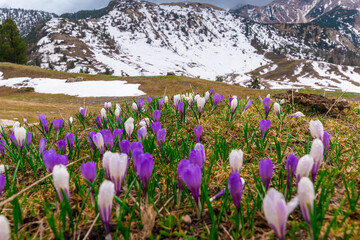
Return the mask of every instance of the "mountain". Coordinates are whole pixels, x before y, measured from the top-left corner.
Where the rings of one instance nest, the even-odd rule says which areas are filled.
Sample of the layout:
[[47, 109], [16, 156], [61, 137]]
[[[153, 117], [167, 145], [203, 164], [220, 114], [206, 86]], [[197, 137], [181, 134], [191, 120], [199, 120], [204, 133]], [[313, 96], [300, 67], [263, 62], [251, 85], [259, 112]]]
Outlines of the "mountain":
[[21, 36], [24, 37], [28, 35], [33, 28], [37, 25], [45, 22], [56, 16], [55, 14], [50, 13], [42, 11], [32, 10], [18, 9], [10, 8], [0, 8], [0, 24], [8, 18], [10, 18], [15, 21], [19, 29]]
[[31, 34], [29, 56], [29, 64], [38, 65], [44, 68], [71, 72], [104, 73], [122, 76], [148, 76], [172, 74], [199, 77], [206, 79], [224, 81], [243, 85], [252, 78], [250, 72], [268, 64], [285, 58], [296, 59], [306, 59], [320, 61], [326, 61], [342, 64], [360, 64], [359, 50], [345, 37], [335, 30], [312, 24], [264, 24], [245, 19], [215, 6], [197, 3], [182, 3], [156, 4], [148, 2], [127, 0], [128, 1], [114, 1], [100, 13], [90, 11], [84, 14], [85, 19], [81, 19], [79, 13], [71, 15], [76, 17], [69, 18], [59, 17], [53, 18], [37, 29], [35, 33]]
[[360, 0], [274, 0], [274, 1], [264, 6], [260, 6], [246, 5], [232, 11], [240, 16], [264, 23], [304, 23], [309, 22], [315, 19], [339, 6], [349, 9], [360, 9]]

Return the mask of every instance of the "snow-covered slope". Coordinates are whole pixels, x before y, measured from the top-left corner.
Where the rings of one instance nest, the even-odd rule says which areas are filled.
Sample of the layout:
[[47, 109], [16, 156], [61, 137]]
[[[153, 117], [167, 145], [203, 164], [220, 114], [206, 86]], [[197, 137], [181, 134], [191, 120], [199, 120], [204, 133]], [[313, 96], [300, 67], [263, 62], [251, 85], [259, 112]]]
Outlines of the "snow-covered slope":
[[25, 37], [32, 29], [34, 27], [39, 24], [43, 23], [55, 16], [54, 14], [42, 11], [34, 10], [17, 9], [11, 8], [0, 8], [0, 24], [8, 18], [11, 18], [17, 25], [19, 29], [21, 36]]
[[[183, 75], [215, 80], [219, 76], [232, 82], [245, 82], [252, 77], [247, 73], [272, 62], [266, 54], [275, 52], [283, 57], [294, 58], [303, 58], [317, 60], [327, 60], [328, 55], [335, 51], [344, 55], [349, 51], [357, 51], [347, 38], [342, 37], [335, 31], [318, 27], [281, 25], [275, 26], [257, 23], [235, 16], [229, 12], [210, 5], [191, 3], [156, 4], [129, 0], [117, 2], [103, 17], [74, 20], [62, 18], [54, 18], [48, 22], [42, 30], [44, 34], [34, 47], [30, 56], [30, 64], [38, 64], [44, 68], [73, 72], [104, 73], [125, 76], [140, 76], [163, 75], [172, 72], [178, 75]], [[311, 32], [303, 36], [306, 31]]]

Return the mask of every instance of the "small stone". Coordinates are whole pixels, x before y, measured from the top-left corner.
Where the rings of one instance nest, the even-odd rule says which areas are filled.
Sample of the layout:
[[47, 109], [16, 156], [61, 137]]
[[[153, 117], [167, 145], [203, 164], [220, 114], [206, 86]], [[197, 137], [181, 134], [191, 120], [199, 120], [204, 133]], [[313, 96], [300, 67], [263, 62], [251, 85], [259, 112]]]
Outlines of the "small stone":
[[192, 222], [191, 217], [188, 215], [184, 215], [186, 216], [182, 216], [181, 221], [182, 222], [188, 225], [190, 225]]

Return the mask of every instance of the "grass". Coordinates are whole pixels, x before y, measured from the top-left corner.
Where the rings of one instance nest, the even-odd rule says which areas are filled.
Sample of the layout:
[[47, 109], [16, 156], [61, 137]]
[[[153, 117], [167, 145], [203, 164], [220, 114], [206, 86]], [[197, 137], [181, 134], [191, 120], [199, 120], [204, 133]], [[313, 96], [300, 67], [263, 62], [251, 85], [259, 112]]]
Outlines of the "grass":
[[[359, 177], [358, 142], [360, 138], [359, 107], [354, 103], [350, 111], [335, 118], [326, 117], [305, 106], [283, 104], [283, 122], [279, 120], [271, 108], [268, 118], [272, 121], [272, 125], [265, 138], [260, 138], [259, 123], [264, 116], [262, 104], [257, 99], [246, 113], [241, 114], [246, 100], [239, 100], [239, 105], [231, 122], [229, 119], [230, 107], [226, 96], [222, 103], [212, 112], [211, 98], [205, 106], [201, 119], [197, 119], [196, 106], [186, 108], [185, 122], [181, 121], [179, 113], [174, 112], [173, 101], [162, 107], [160, 123], [167, 131], [165, 145], [159, 151], [154, 133], [148, 127], [148, 135], [143, 141], [144, 151], [153, 155], [154, 167], [148, 189], [149, 202], [145, 202], [145, 195], [140, 181], [135, 174], [131, 157], [126, 181], [127, 183], [119, 198], [115, 198], [110, 227], [113, 239], [141, 239], [145, 238], [158, 239], [182, 238], [187, 239], [251, 239], [276, 239], [275, 235], [265, 219], [262, 205], [264, 190], [259, 174], [259, 161], [263, 158], [270, 158], [274, 165], [274, 172], [270, 186], [285, 194], [286, 172], [285, 164], [287, 156], [292, 153], [300, 158], [309, 152], [312, 140], [309, 130], [309, 120], [320, 119], [326, 131], [331, 134], [330, 149], [327, 160], [322, 163], [314, 185], [316, 194], [316, 206], [313, 219], [313, 227], [315, 239], [357, 239], [360, 234]], [[102, 156], [98, 150], [92, 152], [88, 144], [87, 133], [94, 130], [95, 120], [100, 108], [94, 106], [94, 111], [89, 109], [83, 126], [80, 120], [76, 120], [71, 128], [66, 120], [64, 129], [59, 133], [59, 139], [63, 139], [65, 133], [73, 132], [77, 139], [69, 161], [74, 165], [69, 166], [71, 201], [59, 204], [51, 176], [10, 202], [1, 204], [7, 199], [47, 174], [41, 158], [38, 153], [38, 145], [41, 137], [47, 138], [47, 149], [57, 149], [57, 137], [54, 130], [44, 136], [36, 125], [26, 128], [34, 135], [30, 149], [21, 156], [15, 146], [8, 141], [5, 158], [2, 162], [10, 167], [6, 174], [7, 183], [0, 202], [1, 212], [10, 220], [13, 239], [51, 239], [58, 238], [72, 239], [83, 238], [89, 230], [91, 239], [102, 239], [106, 234], [100, 218], [96, 218], [99, 208], [91, 206], [88, 187], [80, 172], [81, 162], [96, 161], [98, 172], [94, 186], [96, 196], [100, 184], [105, 178], [101, 162]], [[201, 218], [197, 217], [194, 203], [190, 192], [185, 186], [179, 207], [176, 202], [177, 196], [177, 165], [180, 160], [188, 157], [190, 150], [195, 147], [194, 132], [195, 125], [203, 125], [203, 134], [200, 142], [205, 146], [206, 158], [202, 172], [202, 181], [200, 197], [202, 209]], [[241, 175], [246, 181], [241, 202], [241, 227], [229, 192], [211, 203], [208, 199], [226, 187], [230, 171], [228, 156], [232, 149], [243, 149], [244, 159]], [[312, 235], [304, 219], [298, 206], [288, 219], [286, 239], [305, 239]], [[144, 117], [152, 118], [152, 111], [157, 108], [157, 98], [154, 97], [150, 109], [145, 101], [146, 110], [138, 115], [132, 109], [129, 101], [121, 101], [121, 129], [127, 118], [133, 117], [136, 124]], [[55, 96], [48, 108], [40, 106], [28, 111], [39, 111], [33, 114], [35, 119], [38, 113], [48, 113], [57, 96]], [[107, 111], [109, 128], [113, 130], [115, 123], [114, 109]], [[303, 118], [292, 118], [285, 114], [286, 109], [293, 112], [301, 111], [307, 116]], [[74, 109], [65, 110], [74, 116], [82, 102], [73, 102]], [[115, 217], [115, 203], [121, 204], [120, 217]], [[136, 133], [140, 126], [136, 126], [130, 142], [138, 141]], [[290, 199], [296, 195], [297, 188], [293, 181]], [[6, 129], [4, 137], [9, 138], [10, 129]], [[119, 146], [111, 150], [119, 152]], [[17, 94], [8, 94], [9, 99]], [[224, 93], [216, 88], [215, 92]]]

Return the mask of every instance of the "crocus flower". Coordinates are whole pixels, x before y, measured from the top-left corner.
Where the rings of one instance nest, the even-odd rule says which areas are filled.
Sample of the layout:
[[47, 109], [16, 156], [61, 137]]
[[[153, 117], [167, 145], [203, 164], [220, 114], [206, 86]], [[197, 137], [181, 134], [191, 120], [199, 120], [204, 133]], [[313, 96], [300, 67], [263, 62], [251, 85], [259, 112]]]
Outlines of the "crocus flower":
[[103, 137], [107, 134], [111, 134], [111, 130], [109, 129], [102, 129], [104, 130], [100, 130], [100, 134], [101, 133]]
[[200, 142], [201, 134], [202, 136], [202, 131], [203, 129], [201, 125], [196, 125], [194, 130], [195, 132], [195, 140], [198, 144]]
[[159, 122], [160, 120], [161, 113], [160, 110], [155, 110], [153, 113], [153, 118], [155, 122]]
[[11, 233], [10, 224], [6, 217], [4, 215], [0, 215], [0, 239], [5, 240], [10, 240], [11, 238]]
[[323, 142], [319, 139], [315, 139], [312, 144], [310, 154], [312, 157], [314, 161], [314, 163], [311, 172], [313, 182], [315, 182], [315, 178], [317, 174], [319, 167], [323, 159], [324, 153], [324, 147]]
[[119, 141], [121, 140], [123, 132], [123, 129], [114, 129], [113, 133], [113, 137], [115, 141], [117, 139]]
[[27, 135], [25, 128], [21, 127], [18, 127], [14, 129], [14, 138], [15, 136], [17, 146], [22, 150], [24, 146], [26, 137]]
[[104, 109], [103, 107], [100, 111], [101, 120], [102, 120], [106, 121], [107, 119], [107, 115], [105, 107]]
[[112, 158], [116, 156], [117, 153], [113, 153], [110, 151], [106, 151], [103, 156], [102, 163], [103, 168], [105, 173], [106, 178], [110, 180], [110, 162]]
[[4, 141], [0, 140], [0, 155], [2, 158], [3, 160], [5, 156], [5, 145]]
[[238, 213], [240, 213], [240, 209], [241, 205], [240, 206], [243, 190], [243, 183], [244, 181], [237, 172], [232, 172], [228, 180], [228, 184], [233, 201]]
[[280, 104], [284, 104], [285, 103], [285, 99], [282, 99], [280, 102]]
[[149, 118], [145, 118], [141, 120], [138, 124], [139, 125], [143, 127], [150, 127], [150, 119]]
[[80, 168], [81, 170], [82, 176], [91, 183], [95, 183], [94, 182], [96, 175], [96, 163], [92, 161], [91, 162], [83, 163]]
[[181, 118], [183, 115], [185, 110], [185, 106], [184, 102], [179, 102], [178, 106], [178, 110], [180, 114]]
[[223, 100], [224, 96], [217, 93], [216, 92], [213, 98], [213, 109]]
[[160, 111], [164, 103], [164, 99], [159, 99], [159, 109]]
[[315, 197], [315, 193], [313, 184], [309, 178], [305, 177], [303, 177], [300, 181], [298, 185], [298, 195], [301, 211], [303, 216], [305, 220], [309, 225], [310, 226], [311, 224], [310, 219], [309, 206], [312, 213], [313, 209], [313, 205]]
[[125, 154], [129, 155], [130, 149], [130, 142], [127, 140], [122, 140], [120, 143], [120, 149], [122, 153], [127, 153]]
[[157, 122], [153, 122], [152, 124], [151, 122], [151, 127], [155, 135], [157, 135], [157, 133], [161, 128], [161, 123]]
[[270, 98], [267, 97], [262, 100], [264, 101], [262, 101], [265, 113], [267, 115], [269, 111], [271, 102]]
[[71, 128], [73, 121], [73, 117], [69, 117], [69, 121], [70, 127]]
[[230, 109], [231, 115], [230, 113], [231, 117], [232, 117], [237, 107], [238, 103], [237, 98], [230, 98]]
[[166, 130], [165, 128], [163, 129], [158, 130], [157, 135], [156, 133], [158, 145], [158, 146], [160, 150], [162, 145], [163, 146], [165, 144]]
[[169, 100], [168, 96], [165, 96], [164, 99], [164, 103], [167, 105], [169, 101]]
[[49, 133], [49, 128], [47, 119], [45, 114], [41, 114], [37, 116], [39, 117], [39, 118], [44, 131], [47, 133]]
[[58, 143], [58, 147], [60, 154], [66, 154], [66, 144], [65, 140], [59, 140]]
[[295, 113], [290, 116], [290, 117], [294, 118], [292, 117], [304, 117], [305, 115], [301, 112], [299, 111]]
[[14, 133], [15, 129], [20, 127], [20, 123], [18, 121], [14, 123], [12, 129], [12, 133]]
[[144, 100], [142, 97], [140, 100], [139, 99], [137, 103], [139, 107], [139, 111], [142, 111], [143, 106], [144, 102]]
[[252, 100], [249, 100], [246, 105], [243, 112], [245, 112], [249, 109], [252, 104]]
[[149, 95], [149, 97], [147, 97], [147, 100], [150, 108], [152, 100], [152, 99]]
[[141, 127], [137, 132], [137, 134], [139, 141], [142, 141], [143, 138], [144, 140], [147, 135], [147, 128], [145, 127]]
[[99, 129], [102, 129], [103, 127], [102, 122], [100, 116], [97, 116], [96, 118], [96, 122]]
[[94, 143], [98, 150], [102, 153], [104, 153], [104, 141], [103, 137], [101, 133], [98, 133], [94, 135], [93, 138], [92, 137]]
[[137, 173], [137, 162], [139, 158], [140, 158], [142, 154], [144, 154], [143, 148], [142, 147], [140, 148], [136, 148], [132, 150], [131, 149], [132, 155], [132, 156], [134, 168], [135, 173]]
[[306, 155], [301, 158], [300, 159], [297, 166], [296, 171], [296, 180], [297, 184], [298, 184], [302, 177], [308, 177], [309, 174], [313, 167], [314, 163], [313, 157], [310, 155]]
[[286, 225], [288, 217], [290, 214], [296, 207], [298, 203], [297, 198], [296, 198], [287, 204], [286, 203], [283, 195], [279, 192], [273, 188], [271, 188], [266, 195], [263, 201], [263, 210], [266, 218], [269, 224], [275, 233], [276, 236], [281, 240], [285, 240], [286, 230]]
[[103, 138], [104, 144], [106, 150], [111, 150], [113, 148], [114, 142], [113, 134], [109, 133], [105, 134], [104, 134]]
[[128, 138], [130, 139], [134, 129], [134, 119], [131, 117], [127, 119], [124, 124], [125, 130]]
[[281, 108], [279, 103], [275, 102], [274, 105], [274, 110], [277, 116], [280, 117]]
[[315, 121], [311, 120], [310, 123], [310, 132], [313, 138], [316, 138], [322, 140], [324, 135], [323, 125], [322, 125], [321, 121], [317, 120]]
[[154, 165], [152, 155], [149, 153], [145, 153], [141, 155], [137, 161], [136, 165], [137, 167], [137, 174], [143, 185], [144, 189], [147, 195], [147, 187], [148, 183], [150, 180]]
[[5, 168], [8, 169], [8, 166], [6, 166], [2, 164], [0, 166], [0, 174], [5, 173]]
[[28, 126], [28, 122], [26, 118], [24, 118], [23, 121], [25, 126]]
[[223, 195], [226, 189], [225, 188], [221, 190], [216, 194], [216, 195], [211, 198], [210, 197], [210, 202], [212, 202]]
[[325, 156], [325, 160], [327, 159], [328, 153], [330, 149], [330, 140], [331, 134], [330, 134], [326, 132], [324, 132], [323, 138], [324, 152]]
[[67, 133], [69, 134], [65, 134], [65, 141], [67, 145], [68, 145], [70, 150], [73, 149], [75, 141], [75, 137], [73, 133]]
[[135, 112], [137, 115], [139, 113], [138, 106], [135, 102], [133, 103], [132, 104], [132, 108]]
[[115, 110], [115, 114], [116, 118], [119, 118], [121, 113], [121, 109], [117, 108]]
[[230, 166], [232, 173], [236, 173], [240, 175], [241, 171], [241, 169], [243, 162], [243, 154], [242, 150], [238, 149], [240, 150], [233, 149], [235, 150], [232, 150], [229, 156], [229, 160]]
[[263, 183], [265, 187], [266, 191], [268, 190], [271, 180], [273, 173], [273, 164], [271, 160], [272, 159], [266, 158], [264, 159], [263, 159], [259, 162], [259, 166], [260, 176]]
[[32, 137], [32, 133], [31, 132], [27, 132], [26, 141], [28, 151], [29, 149], [29, 148], [31, 145]]
[[178, 104], [180, 100], [180, 94], [176, 95], [175, 95], [173, 99], [174, 102], [174, 106], [175, 110], [178, 108]]
[[104, 107], [107, 111], [107, 109], [111, 108], [112, 104], [111, 102], [106, 102], [104, 103]]
[[[186, 167], [190, 164], [191, 164], [189, 160], [185, 159], [182, 159], [178, 164], [177, 172], [178, 174], [177, 181], [178, 179], [178, 189], [181, 190], [183, 189], [183, 186], [180, 179], [181, 173], [185, 167]], [[179, 201], [178, 202], [179, 204]]]
[[4, 190], [6, 179], [4, 174], [2, 172], [0, 175], [0, 198], [1, 198], [3, 190]]
[[41, 138], [39, 144], [39, 154], [41, 157], [43, 153], [46, 148], [47, 142], [46, 138]]
[[120, 194], [122, 186], [123, 181], [126, 180], [126, 175], [128, 167], [128, 157], [125, 153], [119, 154], [120, 153], [115, 153], [111, 159], [110, 157], [110, 178], [113, 183], [114, 183], [115, 187], [116, 196], [120, 197]]
[[190, 164], [187, 166], [181, 171], [180, 176], [181, 179], [190, 191], [196, 204], [198, 217], [200, 217], [200, 191], [202, 172], [201, 167], [197, 165]]
[[80, 107], [80, 109], [79, 110], [81, 115], [84, 120], [85, 118], [85, 113], [86, 113], [84, 108]]
[[291, 188], [290, 187], [290, 179], [293, 179], [295, 176], [298, 163], [298, 159], [294, 154], [290, 154], [287, 159], [286, 163], [287, 177], [287, 189]]
[[108, 240], [111, 239], [109, 222], [110, 223], [112, 204], [113, 204], [113, 200], [115, 193], [115, 189], [114, 185], [115, 184], [110, 181], [106, 180], [100, 185], [98, 197], [98, 203], [99, 211], [107, 233], [106, 239]]
[[16, 138], [14, 133], [13, 132], [10, 136], [10, 139], [13, 144], [17, 147], [18, 146]]
[[61, 129], [64, 122], [64, 120], [62, 119], [53, 119], [53, 126], [56, 133], [58, 133]]
[[199, 120], [201, 117], [201, 115], [205, 105], [206, 101], [206, 99], [202, 97], [199, 97], [197, 100], [197, 105], [199, 116]]
[[54, 186], [57, 192], [59, 198], [62, 203], [63, 200], [62, 190], [64, 191], [66, 195], [68, 200], [70, 201], [69, 182], [69, 174], [65, 166], [60, 164], [61, 165], [58, 165], [54, 166], [53, 173]]
[[260, 122], [260, 125], [261, 137], [264, 137], [264, 135], [268, 130], [271, 126], [271, 121], [270, 119], [266, 120], [262, 119]]
[[67, 165], [69, 161], [67, 155], [63, 155], [57, 154], [55, 150], [53, 149], [49, 149], [51, 150], [44, 150], [43, 155], [43, 161], [45, 166], [49, 173], [52, 173], [53, 171], [54, 166], [61, 164], [62, 165]]
[[211, 94], [213, 94], [213, 90], [214, 91], [212, 87], [210, 90], [209, 90]]
[[121, 125], [122, 121], [123, 120], [119, 117], [117, 117], [116, 119], [116, 123], [119, 127]]
[[92, 150], [95, 150], [95, 145], [94, 147], [93, 138], [95, 134], [96, 136], [96, 132], [94, 131], [90, 132], [89, 131], [87, 138], [88, 138], [88, 142]]
[[210, 92], [206, 91], [208, 92], [205, 92], [205, 97], [204, 95], [205, 101], [206, 102], [207, 102], [210, 96]]

